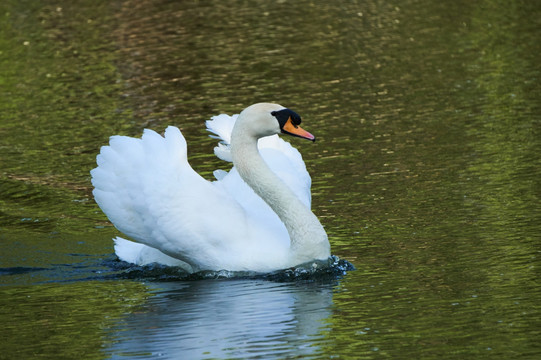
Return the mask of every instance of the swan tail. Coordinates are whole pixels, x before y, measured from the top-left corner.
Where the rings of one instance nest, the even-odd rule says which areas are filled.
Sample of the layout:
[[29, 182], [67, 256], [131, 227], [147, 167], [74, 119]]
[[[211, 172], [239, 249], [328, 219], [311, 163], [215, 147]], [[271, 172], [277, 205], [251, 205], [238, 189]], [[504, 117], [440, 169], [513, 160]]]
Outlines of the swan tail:
[[138, 265], [146, 265], [147, 262], [141, 264], [139, 254], [146, 245], [127, 240], [119, 237], [114, 237], [114, 249], [116, 254], [120, 260], [130, 263]]
[[120, 260], [133, 264], [141, 266], [152, 264], [157, 264], [169, 266], [180, 267], [189, 272], [193, 272], [192, 267], [186, 263], [178, 259], [169, 256], [156, 249], [146, 245], [127, 240], [117, 236], [114, 240], [114, 245], [115, 253]]
[[217, 157], [225, 161], [232, 162], [230, 147], [231, 133], [238, 115], [238, 114], [231, 116], [224, 114], [214, 116], [209, 120], [206, 121], [206, 126], [208, 131], [215, 135], [210, 135], [210, 137], [220, 140], [219, 144], [214, 148], [214, 152]]

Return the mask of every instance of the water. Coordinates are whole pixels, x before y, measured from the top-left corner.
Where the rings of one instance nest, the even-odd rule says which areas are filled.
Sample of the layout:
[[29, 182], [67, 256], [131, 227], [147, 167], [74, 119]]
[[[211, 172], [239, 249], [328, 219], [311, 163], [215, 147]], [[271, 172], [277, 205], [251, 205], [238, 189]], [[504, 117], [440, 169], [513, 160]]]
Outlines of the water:
[[[524, 1], [439, 2], [435, 1], [281, 1], [277, 2], [205, 1], [4, 1], [0, 4], [0, 318], [2, 324], [0, 358], [170, 359], [183, 358], [361, 358], [534, 359], [541, 356], [540, 265], [541, 71], [540, 62], [541, 5]], [[341, 276], [291, 281], [263, 278], [193, 280], [175, 276], [169, 269], [129, 269], [114, 260], [111, 238], [118, 234], [92, 200], [89, 174], [100, 146], [113, 134], [140, 136], [144, 127], [162, 131], [169, 123], [180, 127], [188, 140], [190, 164], [207, 178], [224, 164], [212, 155], [213, 141], [204, 130], [204, 121], [217, 113], [236, 113], [246, 106], [259, 101], [276, 101], [301, 113], [306, 129], [318, 137], [316, 144], [289, 139], [302, 153], [313, 180], [313, 208], [329, 234], [334, 254], [353, 263], [357, 269]]]

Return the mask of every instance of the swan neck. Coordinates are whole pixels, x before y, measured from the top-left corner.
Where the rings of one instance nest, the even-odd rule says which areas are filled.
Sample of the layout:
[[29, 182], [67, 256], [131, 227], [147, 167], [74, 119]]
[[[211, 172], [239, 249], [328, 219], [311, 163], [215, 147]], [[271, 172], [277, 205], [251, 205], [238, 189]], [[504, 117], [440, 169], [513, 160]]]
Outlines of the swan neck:
[[257, 138], [238, 133], [234, 129], [231, 140], [231, 152], [234, 164], [241, 177], [271, 208], [278, 216], [284, 224], [289, 234], [291, 242], [289, 250], [297, 256], [301, 255], [307, 259], [301, 259], [299, 263], [316, 259], [326, 258], [330, 255], [327, 235], [316, 217], [312, 212], [277, 175], [272, 172], [259, 153], [257, 146]]

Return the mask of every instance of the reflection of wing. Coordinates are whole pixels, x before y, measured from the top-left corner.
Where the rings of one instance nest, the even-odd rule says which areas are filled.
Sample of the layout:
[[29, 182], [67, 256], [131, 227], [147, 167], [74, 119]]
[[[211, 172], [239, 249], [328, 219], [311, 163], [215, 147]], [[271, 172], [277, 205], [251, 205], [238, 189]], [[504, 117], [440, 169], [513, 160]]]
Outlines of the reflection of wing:
[[137, 311], [119, 320], [119, 333], [111, 334], [115, 339], [110, 348], [105, 350], [115, 358], [116, 353], [126, 356], [145, 353], [156, 357], [160, 355], [167, 359], [230, 358], [292, 358], [315, 355], [321, 350], [316, 344], [325, 340], [322, 329], [327, 318], [331, 315], [332, 297], [332, 288], [314, 284], [303, 286], [254, 280], [238, 281], [200, 281], [180, 283], [159, 283], [159, 289], [150, 292], [156, 296], [149, 297], [146, 305], [137, 307]]

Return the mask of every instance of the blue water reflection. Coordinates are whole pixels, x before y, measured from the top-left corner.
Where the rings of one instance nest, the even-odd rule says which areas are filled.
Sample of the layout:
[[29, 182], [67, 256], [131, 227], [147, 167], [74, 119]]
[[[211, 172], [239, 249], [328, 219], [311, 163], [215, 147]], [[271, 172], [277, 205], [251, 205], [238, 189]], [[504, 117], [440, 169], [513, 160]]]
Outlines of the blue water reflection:
[[256, 358], [275, 359], [300, 356], [315, 356], [322, 351], [316, 344], [323, 341], [325, 336], [325, 321], [332, 313], [332, 285], [305, 283], [278, 283], [248, 280], [207, 281], [156, 283], [147, 284], [152, 295], [147, 302], [122, 319], [109, 335], [113, 340], [112, 346], [104, 351], [114, 359], [134, 357], [141, 359], [157, 359]]

